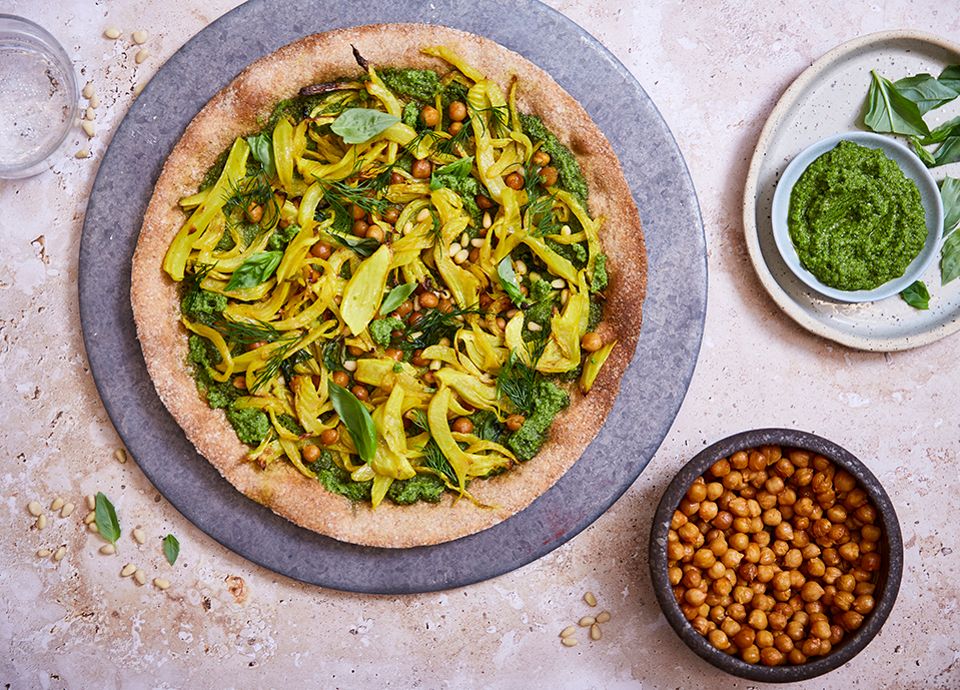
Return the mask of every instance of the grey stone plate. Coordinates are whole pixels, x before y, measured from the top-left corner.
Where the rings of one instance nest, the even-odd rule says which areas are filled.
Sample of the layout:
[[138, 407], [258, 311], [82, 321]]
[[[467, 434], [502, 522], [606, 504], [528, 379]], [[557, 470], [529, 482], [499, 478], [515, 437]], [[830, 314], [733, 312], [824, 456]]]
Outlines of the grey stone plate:
[[[297, 579], [337, 589], [371, 593], [405, 593], [440, 590], [495, 577], [533, 561], [567, 541], [593, 522], [629, 487], [651, 459], [675, 418], [693, 372], [702, 336], [707, 284], [705, 243], [695, 191], [675, 141], [652, 101], [620, 62], [587, 33], [562, 16], [538, 2], [436, 1], [428, 5], [404, 0], [373, 0], [360, 4], [305, 1], [290, 15], [288, 2], [253, 0], [220, 18], [183, 46], [158, 72], [121, 123], [101, 164], [87, 209], [80, 254], [79, 296], [85, 344], [94, 377], [110, 418], [147, 477], [183, 515], [218, 542], [260, 565]], [[251, 61], [307, 34], [364, 23], [413, 21], [443, 24], [490, 37], [540, 65], [581, 102], [614, 145], [643, 219], [650, 265], [642, 334], [619, 398], [599, 436], [558, 483], [521, 513], [486, 531], [445, 544], [402, 550], [368, 548], [344, 543], [303, 530], [240, 494], [192, 447], [156, 395], [136, 339], [129, 298], [130, 264], [144, 210], [165, 158], [199, 109]], [[509, 15], [509, 23], [490, 20]]]

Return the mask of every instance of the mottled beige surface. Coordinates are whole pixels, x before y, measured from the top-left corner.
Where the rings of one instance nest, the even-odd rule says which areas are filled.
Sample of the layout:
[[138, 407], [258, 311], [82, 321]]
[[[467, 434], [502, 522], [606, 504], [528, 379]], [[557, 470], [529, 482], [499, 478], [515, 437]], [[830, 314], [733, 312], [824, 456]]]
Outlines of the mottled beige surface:
[[[0, 182], [0, 375], [3, 459], [0, 559], [0, 682], [15, 687], [267, 687], [271, 685], [421, 687], [751, 687], [717, 671], [686, 650], [670, 630], [653, 599], [644, 557], [652, 509], [672, 473], [692, 451], [731, 432], [770, 424], [813, 430], [845, 445], [875, 470], [900, 512], [907, 561], [900, 599], [880, 637], [846, 667], [811, 683], [809, 687], [960, 687], [960, 547], [955, 516], [960, 508], [958, 337], [919, 350], [887, 356], [854, 352], [807, 334], [776, 310], [752, 273], [741, 236], [739, 205], [746, 165], [763, 120], [788, 81], [824, 51], [855, 35], [890, 28], [917, 28], [957, 38], [960, 19], [947, 2], [653, 3], [641, 10], [613, 9], [600, 2], [557, 6], [609, 46], [643, 82], [677, 135], [698, 189], [707, 229], [711, 282], [706, 334], [697, 372], [677, 422], [646, 472], [613, 509], [573, 542], [518, 572], [462, 590], [411, 597], [360, 597], [302, 586], [251, 565], [198, 532], [164, 502], [131, 462], [121, 466], [111, 457], [117, 441], [85, 366], [76, 307], [76, 259], [85, 198], [109, 133], [130, 103], [131, 91], [183, 42], [231, 5], [230, 0], [189, 0], [178, 5], [127, 0], [109, 7], [78, 1], [61, 7], [17, 0], [2, 7], [42, 21], [95, 80], [102, 103], [89, 161], [68, 157], [85, 143], [79, 131], [48, 173], [24, 182]], [[98, 488], [113, 497], [126, 527], [119, 557], [96, 554], [100, 542], [81, 531], [82, 508], [70, 519], [52, 518], [43, 532], [32, 531], [26, 503], [60, 494], [76, 502]], [[558, 630], [587, 610], [579, 596], [589, 588], [614, 615], [601, 641], [566, 649], [558, 646]], [[98, 37], [107, 25], [149, 30], [151, 58], [136, 68], [128, 42], [114, 43]], [[173, 581], [166, 594], [117, 576], [127, 560]], [[164, 564], [158, 539], [170, 530], [179, 536], [184, 549], [175, 570]], [[59, 566], [35, 558], [37, 548], [64, 543], [70, 548]], [[229, 590], [228, 576], [242, 577], [246, 592], [239, 604]], [[147, 545], [138, 548], [128, 531], [138, 522], [148, 531]]]

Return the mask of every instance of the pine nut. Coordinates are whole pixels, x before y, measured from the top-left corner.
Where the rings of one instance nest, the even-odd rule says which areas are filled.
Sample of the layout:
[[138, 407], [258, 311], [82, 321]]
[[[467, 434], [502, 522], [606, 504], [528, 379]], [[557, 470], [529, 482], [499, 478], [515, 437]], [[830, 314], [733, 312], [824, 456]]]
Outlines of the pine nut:
[[163, 578], [155, 578], [153, 581], [154, 586], [161, 590], [167, 590], [170, 586], [170, 582]]
[[579, 627], [588, 627], [596, 623], [596, 619], [591, 616], [584, 616], [578, 622]]
[[81, 127], [86, 135], [90, 138], [94, 137], [96, 132], [93, 123], [85, 120], [81, 123]]
[[600, 626], [595, 623], [590, 628], [590, 638], [595, 641], [601, 639], [602, 635], [601, 631]]
[[41, 548], [36, 552], [36, 556], [40, 558], [44, 558], [49, 557], [52, 553], [50, 549], [45, 548]]
[[470, 242], [470, 238], [468, 233], [464, 232], [461, 236], [460, 242], [461, 246], [466, 247]]
[[75, 505], [71, 502], [66, 502], [63, 506], [59, 515], [63, 518], [70, 517], [68, 516], [72, 515], [75, 509]]
[[46, 515], [42, 514], [39, 517], [38, 515], [35, 525], [38, 530], [41, 530], [45, 528], [47, 524], [47, 519]]
[[86, 496], [85, 500], [87, 508], [92, 511], [95, 510], [96, 503], [95, 502], [95, 496], [91, 494]]
[[91, 99], [94, 95], [94, 87], [92, 81], [87, 81], [82, 90], [82, 96], [87, 99]]
[[127, 453], [124, 448], [119, 448], [114, 451], [114, 456], [119, 463], [124, 464], [127, 460]]
[[416, 222], [424, 222], [430, 218], [430, 212], [428, 208], [422, 208], [415, 218]]
[[561, 304], [566, 304], [569, 298], [569, 291], [568, 289], [564, 289], [561, 293]]
[[42, 508], [41, 504], [37, 501], [31, 501], [27, 507], [29, 512], [32, 516], [37, 517], [42, 514]]
[[560, 231], [561, 235], [568, 236], [572, 234], [572, 231], [569, 225], [565, 224], [563, 226], [562, 224]]
[[139, 84], [136, 84], [133, 90], [133, 94], [135, 97], [140, 95], [140, 94], [143, 90], [146, 84], [142, 83], [137, 83]]
[[89, 106], [95, 109], [99, 107], [100, 102], [99, 97], [96, 93], [90, 93], [92, 94], [88, 97], [89, 101]]
[[50, 509], [55, 512], [59, 510], [63, 507], [64, 503], [64, 499], [58, 496], [53, 499], [50, 506]]
[[522, 275], [527, 273], [527, 265], [521, 260], [517, 260], [515, 266], [515, 273]]
[[482, 219], [482, 227], [485, 229], [489, 229], [492, 224], [492, 219], [489, 212], [484, 212]]
[[141, 528], [137, 527], [132, 530], [132, 535], [134, 539], [137, 543], [141, 545], [145, 543], [145, 533]]
[[135, 63], [138, 65], [144, 62], [149, 56], [149, 51], [145, 48], [138, 51], [135, 56]]
[[595, 596], [592, 592], [588, 591], [583, 595], [583, 599], [590, 607], [594, 607], [598, 604]]
[[560, 636], [561, 638], [565, 638], [573, 635], [576, 631], [576, 626], [570, 625], [561, 631]]
[[531, 283], [538, 281], [541, 277], [539, 273], [535, 272], [530, 272], [528, 278]]
[[136, 566], [130, 563], [124, 565], [120, 572], [121, 577], [128, 577], [134, 574], [136, 570]]
[[137, 30], [132, 33], [132, 39], [135, 44], [142, 45], [147, 41], [148, 37], [148, 33], [144, 30]]
[[107, 544], [100, 547], [99, 552], [104, 555], [112, 555], [116, 553], [116, 547], [112, 544]]
[[88, 524], [88, 530], [93, 533], [98, 534], [99, 534], [99, 530], [97, 525], [95, 521]]
[[343, 362], [343, 366], [345, 370], [352, 372], [356, 371], [357, 367], [357, 364], [355, 360], [347, 360]]
[[408, 234], [414, 229], [414, 225], [412, 221], [407, 221], [404, 226], [403, 229], [403, 234]]
[[536, 322], [530, 321], [526, 323], [528, 330], [532, 332], [538, 332], [542, 331], [542, 326]]
[[483, 246], [485, 241], [481, 238], [475, 238], [471, 240], [470, 241], [470, 245], [473, 247], [478, 248]]
[[562, 644], [567, 647], [575, 647], [578, 643], [577, 639], [573, 637], [565, 637], [560, 640]]
[[430, 362], [429, 369], [432, 371], [438, 371], [442, 366], [442, 360], [433, 360]]
[[104, 37], [111, 40], [115, 40], [119, 38], [122, 34], [121, 30], [115, 27], [108, 27], [104, 32]]
[[67, 550], [65, 546], [59, 546], [53, 554], [53, 560], [57, 562], [61, 561], [64, 557]]
[[139, 585], [144, 585], [146, 581], [146, 573], [141, 569], [136, 569], [133, 575], [134, 581]]
[[607, 611], [602, 611], [596, 618], [596, 623], [604, 623], [608, 622], [611, 618], [611, 614]]
[[556, 289], [562, 289], [566, 287], [566, 282], [563, 278], [558, 278], [551, 281], [551, 286]]
[[461, 249], [453, 258], [455, 264], [461, 264], [465, 262], [469, 257], [469, 250], [465, 249]]
[[89, 525], [95, 522], [96, 516], [95, 511], [91, 511], [85, 516], [84, 520], [84, 524]]
[[416, 340], [423, 336], [423, 332], [421, 331], [418, 331], [411, 333], [409, 337], [413, 340]]
[[96, 113], [94, 109], [88, 106], [84, 112], [84, 119], [91, 121], [95, 120]]
[[448, 253], [451, 258], [455, 256], [460, 252], [462, 248], [460, 244], [456, 242], [454, 242], [450, 245]]

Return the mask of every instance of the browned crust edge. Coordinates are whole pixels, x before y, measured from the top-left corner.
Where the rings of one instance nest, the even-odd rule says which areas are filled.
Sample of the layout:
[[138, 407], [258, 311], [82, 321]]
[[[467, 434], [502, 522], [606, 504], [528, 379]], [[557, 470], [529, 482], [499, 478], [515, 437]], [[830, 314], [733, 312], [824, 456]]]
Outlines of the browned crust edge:
[[[449, 28], [422, 24], [384, 24], [345, 29], [308, 36], [252, 63], [210, 101], [191, 122], [165, 164], [148, 207], [133, 260], [131, 297], [138, 335], [148, 369], [160, 397], [193, 444], [239, 491], [302, 527], [348, 542], [379, 547], [408, 547], [445, 542], [483, 530], [521, 510], [552, 486], [576, 461], [599, 430], [614, 402], [639, 336], [647, 269], [640, 219], [618, 161], [608, 141], [580, 105], [545, 72], [517, 54], [488, 39]], [[591, 214], [605, 217], [602, 235], [611, 276], [603, 328], [605, 338], [619, 340], [588, 397], [574, 391], [570, 407], [559, 415], [541, 452], [531, 461], [490, 480], [473, 482], [470, 490], [495, 509], [480, 509], [468, 501], [445, 497], [440, 503], [399, 506], [386, 502], [375, 510], [327, 491], [322, 485], [303, 476], [287, 463], [276, 463], [264, 471], [243, 459], [247, 448], [239, 441], [222, 411], [209, 408], [198, 394], [185, 362], [185, 332], [179, 326], [178, 287], [160, 269], [167, 247], [184, 220], [177, 200], [195, 191], [206, 170], [236, 136], [256, 131], [276, 102], [296, 94], [301, 86], [355, 70], [350, 44], [375, 64], [443, 69], [443, 63], [418, 52], [423, 45], [449, 45], [482, 72], [503, 85], [515, 75], [520, 81], [518, 105], [521, 111], [537, 115], [576, 154], [589, 184]]]

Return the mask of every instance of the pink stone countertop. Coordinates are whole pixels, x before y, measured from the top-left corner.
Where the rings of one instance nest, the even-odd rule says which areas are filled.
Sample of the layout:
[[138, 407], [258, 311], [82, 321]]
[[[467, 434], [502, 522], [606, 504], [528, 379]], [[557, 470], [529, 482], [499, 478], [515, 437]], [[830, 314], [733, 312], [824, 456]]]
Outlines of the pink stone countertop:
[[[960, 16], [943, 0], [903, 2], [552, 2], [597, 37], [629, 67], [654, 99], [679, 141], [699, 193], [709, 246], [710, 289], [705, 336], [696, 374], [676, 423], [645, 473], [610, 511], [572, 542], [519, 571], [465, 589], [407, 597], [357, 596], [305, 586], [261, 569], [220, 547], [169, 507], [131, 461], [120, 465], [112, 455], [120, 443], [99, 400], [85, 361], [77, 310], [77, 253], [86, 198], [109, 135], [130, 104], [133, 92], [185, 41], [236, 3], [231, 0], [186, 0], [180, 3], [6, 0], [1, 9], [37, 20], [56, 35], [98, 91], [97, 136], [88, 143], [78, 128], [49, 171], [26, 181], [0, 183], [0, 364], [3, 467], [0, 556], [0, 681], [13, 688], [234, 687], [303, 684], [327, 687], [701, 687], [748, 687], [754, 684], [725, 675], [691, 653], [670, 630], [652, 595], [645, 554], [653, 508], [674, 471], [697, 449], [732, 432], [764, 426], [787, 426], [813, 431], [839, 442], [865, 461], [884, 484], [899, 512], [906, 552], [902, 589], [896, 607], [879, 637], [846, 666], [811, 683], [809, 687], [960, 687], [960, 539], [955, 520], [960, 507], [959, 336], [913, 351], [885, 355], [855, 352], [808, 334], [780, 313], [762, 289], [747, 258], [741, 227], [741, 196], [749, 158], [766, 115], [789, 82], [818, 56], [850, 38], [883, 29], [912, 28], [958, 38]], [[101, 542], [82, 531], [83, 496], [99, 490], [112, 496], [127, 528], [142, 524], [148, 543], [139, 547], [125, 529], [119, 557], [97, 554]], [[600, 641], [561, 648], [557, 632], [587, 612], [580, 596], [589, 589], [613, 615]], [[43, 531], [32, 529], [27, 501], [49, 502], [58, 494], [81, 506], [69, 520], [51, 516]], [[128, 560], [173, 583], [165, 593], [118, 576]], [[175, 569], [165, 564], [158, 541], [167, 531], [178, 535], [183, 548]], [[150, 58], [136, 66], [128, 36], [135, 29], [147, 29]], [[60, 564], [35, 557], [37, 549], [62, 544], [68, 549]], [[100, 35], [111, 24], [124, 30], [125, 38], [113, 43]], [[93, 157], [78, 161], [71, 154], [86, 146]]]

